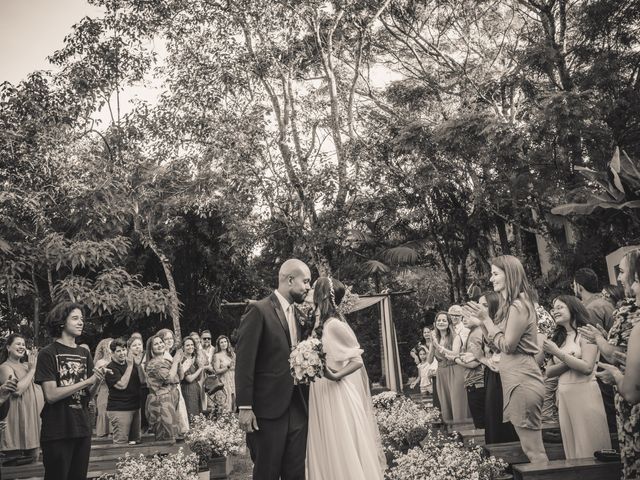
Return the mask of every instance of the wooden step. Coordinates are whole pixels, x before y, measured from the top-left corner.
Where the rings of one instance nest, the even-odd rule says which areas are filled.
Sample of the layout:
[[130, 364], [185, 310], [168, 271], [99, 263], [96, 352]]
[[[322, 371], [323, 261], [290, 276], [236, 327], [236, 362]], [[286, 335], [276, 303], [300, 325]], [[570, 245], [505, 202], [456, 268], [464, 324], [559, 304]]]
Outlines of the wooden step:
[[[485, 445], [484, 448], [488, 455], [497, 457], [502, 459], [509, 464], [515, 464], [528, 463], [529, 459], [524, 453], [519, 442], [508, 442], [510, 443], [494, 444]], [[555, 443], [546, 443], [544, 446], [549, 460], [565, 460], [565, 455], [563, 445]]]
[[[103, 437], [97, 437], [93, 436], [92, 439], [92, 446], [95, 445], [107, 444], [112, 445], [113, 443], [113, 439], [111, 436]], [[142, 444], [143, 443], [155, 442], [155, 435], [150, 433], [146, 433], [141, 435]]]
[[465, 446], [478, 445], [485, 445], [485, 433], [484, 429], [469, 429], [467, 430], [462, 430], [457, 432], [459, 436], [460, 440]]
[[586, 458], [582, 459], [558, 460], [551, 461], [547, 463], [530, 463], [513, 466], [513, 470], [514, 480], [620, 480], [622, 473], [622, 464], [619, 462], [602, 462], [593, 458]]
[[467, 430], [471, 430], [475, 428], [473, 422], [469, 420], [470, 421], [458, 422], [445, 422], [447, 431], [450, 433], [455, 432], [459, 432]]
[[[103, 474], [114, 470], [119, 459], [125, 456], [125, 453], [136, 456], [141, 454], [149, 457], [157, 454], [162, 455], [166, 454], [177, 453], [182, 446], [188, 453], [188, 448], [184, 443], [174, 444], [168, 441], [164, 441], [153, 444], [127, 445], [100, 445], [92, 446], [91, 454], [89, 464], [89, 472], [103, 472], [95, 475], [96, 478]], [[11, 467], [7, 466], [0, 469], [1, 475], [2, 480], [44, 478], [44, 467], [41, 461], [28, 465]], [[91, 475], [87, 478], [94, 478]]]

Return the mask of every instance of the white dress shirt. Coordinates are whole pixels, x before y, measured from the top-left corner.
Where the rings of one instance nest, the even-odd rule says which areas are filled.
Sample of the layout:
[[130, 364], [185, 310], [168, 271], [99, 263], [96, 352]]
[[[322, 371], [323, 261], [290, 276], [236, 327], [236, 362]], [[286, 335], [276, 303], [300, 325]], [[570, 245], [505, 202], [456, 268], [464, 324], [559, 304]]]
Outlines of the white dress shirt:
[[294, 308], [295, 308], [293, 304], [290, 304], [276, 289], [275, 293], [280, 303], [286, 319], [289, 328], [291, 344], [294, 347], [297, 343], [297, 327], [295, 317]]

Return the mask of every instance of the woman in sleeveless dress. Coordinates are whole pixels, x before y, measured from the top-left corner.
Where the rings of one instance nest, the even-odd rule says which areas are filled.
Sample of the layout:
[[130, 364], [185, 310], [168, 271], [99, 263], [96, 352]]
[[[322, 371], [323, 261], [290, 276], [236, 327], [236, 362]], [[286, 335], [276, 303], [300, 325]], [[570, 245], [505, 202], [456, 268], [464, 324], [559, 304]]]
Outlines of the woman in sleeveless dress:
[[512, 423], [520, 439], [521, 447], [531, 462], [547, 462], [548, 460], [542, 439], [542, 406], [544, 398], [544, 387], [543, 378], [535, 356], [539, 352], [537, 330], [537, 318], [534, 306], [531, 300], [532, 292], [521, 262], [515, 257], [506, 255], [492, 259], [491, 272], [491, 280], [494, 290], [501, 295], [500, 306], [497, 313], [496, 323], [489, 317], [487, 308], [471, 301], [464, 309], [465, 315], [472, 317], [472, 321], [483, 329], [484, 338], [500, 353], [500, 375], [502, 383], [504, 407], [503, 412], [503, 419]]
[[460, 352], [462, 341], [459, 335], [455, 333], [451, 319], [447, 312], [441, 311], [436, 316], [434, 329], [427, 362], [431, 363], [435, 357], [438, 361], [438, 367], [436, 375], [436, 387], [440, 404], [442, 420], [446, 423], [463, 423], [472, 421], [468, 403], [467, 394], [464, 385], [464, 371], [457, 365], [453, 359]]
[[595, 365], [598, 355], [597, 346], [587, 341], [577, 332], [577, 328], [587, 324], [589, 313], [577, 297], [561, 295], [555, 299], [552, 312], [557, 325], [551, 340], [544, 340], [544, 351], [554, 356], [546, 372], [547, 377], [559, 377], [556, 401], [558, 408], [559, 422], [566, 459], [591, 457], [595, 451], [612, 447], [601, 393], [595, 378]]
[[341, 282], [322, 276], [316, 283], [313, 293], [318, 321], [314, 334], [322, 340], [323, 351], [327, 354], [325, 376], [312, 383], [310, 390], [307, 450], [307, 479], [312, 480], [335, 480], [339, 479], [360, 480], [382, 480], [386, 464], [372, 407], [368, 378], [362, 362], [362, 350], [353, 331], [338, 312], [338, 306], [344, 296], [345, 288]]
[[217, 338], [213, 362], [215, 372], [224, 386], [224, 390], [226, 397], [226, 401], [224, 407], [225, 411], [231, 412], [235, 410], [235, 355], [229, 341], [228, 337], [222, 335]]
[[[105, 437], [109, 435], [110, 431], [110, 422], [106, 413], [108, 397], [108, 386], [103, 379], [98, 388], [96, 395], [96, 435], [99, 437]], [[95, 350], [94, 363], [94, 368], [97, 368], [108, 365], [111, 361], [111, 354], [110, 345], [113, 340], [112, 338], [105, 338], [99, 342]]]
[[182, 394], [184, 399], [189, 421], [191, 422], [192, 417], [202, 413], [201, 395], [200, 391], [201, 389], [199, 381], [203, 374], [205, 366], [200, 364], [197, 345], [194, 338], [190, 337], [183, 338], [183, 347], [184, 355], [181, 368], [182, 372], [180, 385]]
[[[177, 427], [178, 437], [181, 437], [189, 431], [189, 420], [186, 407], [186, 403], [182, 394], [182, 390], [178, 387], [177, 391], [179, 399], [177, 414], [178, 423]], [[174, 333], [169, 329], [164, 329], [158, 330], [157, 334], [162, 338], [165, 345], [164, 357], [171, 362], [173, 358], [172, 352], [176, 351], [176, 341]]]
[[25, 338], [19, 334], [11, 334], [7, 339], [6, 345], [0, 354], [0, 384], [4, 384], [11, 376], [18, 379], [17, 391], [9, 398], [9, 408], [6, 420], [6, 428], [1, 436], [0, 449], [7, 457], [29, 457], [33, 463], [37, 458], [37, 454], [40, 443], [40, 412], [44, 404], [43, 394], [39, 386], [34, 383], [33, 379], [35, 372], [37, 353], [34, 347], [29, 355], [27, 364], [21, 362], [26, 352]]

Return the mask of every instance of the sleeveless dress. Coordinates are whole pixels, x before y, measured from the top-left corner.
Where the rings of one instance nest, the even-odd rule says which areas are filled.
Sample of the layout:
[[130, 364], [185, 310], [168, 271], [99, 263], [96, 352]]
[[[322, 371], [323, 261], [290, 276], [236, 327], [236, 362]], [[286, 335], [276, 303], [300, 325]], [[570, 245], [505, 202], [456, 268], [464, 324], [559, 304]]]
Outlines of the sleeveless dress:
[[459, 366], [453, 361], [447, 359], [436, 350], [434, 355], [438, 361], [438, 365], [436, 387], [440, 404], [442, 420], [446, 423], [472, 423], [472, 418], [468, 404], [467, 393], [464, 384], [464, 367]]
[[146, 403], [146, 411], [149, 425], [153, 432], [157, 441], [164, 440], [174, 440], [177, 435], [178, 423], [177, 413], [180, 395], [177, 380], [177, 378], [170, 378], [169, 374], [172, 365], [170, 361], [165, 358], [157, 357], [148, 362], [146, 367], [147, 383], [149, 390]]
[[[201, 407], [200, 388], [199, 379], [196, 379], [192, 382], [187, 382], [184, 378], [180, 384], [189, 420], [194, 416], [199, 415], [202, 411]], [[198, 368], [194, 362], [185, 373], [185, 376], [194, 374]]]
[[[501, 353], [499, 367], [503, 393], [503, 421], [509, 421], [516, 427], [540, 430], [542, 426], [542, 407], [545, 389], [541, 372], [534, 357], [539, 351], [537, 340], [537, 317], [535, 311], [530, 310], [526, 327], [513, 352], [509, 352], [504, 333], [506, 331], [509, 318], [502, 322], [500, 327], [492, 324], [488, 340]], [[515, 308], [522, 309], [528, 308], [519, 300], [514, 303]]]
[[[364, 367], [336, 382], [323, 377], [312, 383], [310, 389], [307, 452], [307, 480], [336, 480], [340, 479], [359, 480], [382, 480], [387, 465], [382, 449], [379, 432], [374, 418], [367, 374]], [[322, 337], [323, 350], [326, 354], [327, 366], [335, 370], [340, 370], [351, 360], [362, 362], [362, 351], [354, 333], [347, 323], [337, 319], [329, 319], [324, 325]]]
[[[1, 439], [0, 444], [0, 451], [29, 450], [39, 448], [40, 444], [40, 432], [41, 424], [40, 413], [44, 403], [44, 399], [41, 388], [32, 381], [20, 397], [11, 395], [8, 401], [10, 405], [6, 419], [6, 427], [4, 433], [0, 435]], [[25, 366], [11, 367], [15, 376], [19, 380], [28, 374]]]
[[[559, 376], [556, 397], [558, 408], [559, 423], [566, 459], [592, 457], [595, 451], [603, 449], [611, 449], [611, 442], [602, 397], [595, 376], [595, 368], [589, 376], [572, 369], [568, 370]], [[573, 335], [569, 335], [560, 350], [581, 359], [582, 353], [580, 342], [580, 334], [575, 340]]]
[[217, 371], [224, 370], [224, 373], [218, 374], [218, 377], [224, 386], [224, 390], [226, 397], [225, 406], [224, 404], [225, 411], [232, 412], [235, 393], [235, 368], [233, 367], [229, 369], [228, 366], [235, 362], [235, 358], [230, 358], [226, 352], [214, 353], [214, 369]]
[[[96, 405], [96, 435], [99, 437], [104, 437], [110, 435], [110, 422], [106, 413], [108, 400], [109, 391], [106, 382], [102, 380], [97, 390], [95, 403]], [[110, 363], [106, 359], [96, 362], [96, 368]]]

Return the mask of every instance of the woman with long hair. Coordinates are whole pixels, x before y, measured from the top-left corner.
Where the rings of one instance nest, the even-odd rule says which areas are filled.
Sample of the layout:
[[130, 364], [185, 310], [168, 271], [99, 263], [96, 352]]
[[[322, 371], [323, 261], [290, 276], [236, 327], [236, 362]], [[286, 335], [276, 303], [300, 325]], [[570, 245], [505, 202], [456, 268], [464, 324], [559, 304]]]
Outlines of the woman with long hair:
[[312, 480], [347, 478], [351, 480], [382, 480], [386, 463], [373, 413], [368, 379], [362, 360], [362, 350], [353, 331], [337, 309], [345, 294], [345, 286], [337, 280], [322, 276], [316, 282], [313, 292], [317, 324], [313, 334], [322, 341], [322, 348], [326, 355], [325, 375], [311, 384], [310, 390], [307, 453], [307, 479]]
[[440, 404], [442, 419], [445, 423], [471, 423], [472, 418], [469, 408], [467, 394], [464, 385], [464, 369], [455, 363], [455, 357], [459, 355], [462, 345], [462, 339], [455, 331], [450, 316], [447, 312], [441, 311], [436, 314], [429, 353], [427, 361], [430, 365], [435, 357], [438, 361], [438, 367], [436, 375], [436, 388]]
[[0, 437], [0, 450], [4, 453], [6, 458], [15, 457], [28, 457], [32, 463], [36, 461], [38, 449], [40, 445], [40, 431], [41, 425], [40, 412], [44, 403], [44, 399], [40, 386], [34, 383], [34, 377], [37, 359], [37, 351], [34, 347], [27, 355], [25, 336], [14, 332], [8, 336], [5, 344], [0, 353], [0, 384], [4, 384], [9, 378], [16, 378], [18, 382], [17, 389], [8, 400], [9, 408], [6, 419], [6, 428]]
[[[590, 325], [579, 328], [580, 334], [591, 341], [596, 343], [601, 354], [613, 365], [623, 365], [632, 331], [636, 325], [640, 324], [640, 284], [637, 279], [640, 274], [640, 250], [633, 250], [625, 255], [620, 262], [618, 280], [624, 288], [626, 298], [620, 302], [613, 314], [613, 323], [607, 338], [596, 328]], [[622, 396], [616, 386], [615, 403], [619, 445], [623, 467], [624, 478], [640, 478], [640, 443], [637, 438], [640, 430], [640, 404], [631, 404]], [[607, 376], [604, 374], [600, 377], [607, 381]]]
[[[95, 401], [96, 405], [96, 435], [99, 437], [105, 437], [109, 435], [110, 431], [110, 423], [106, 412], [109, 392], [106, 382], [102, 380], [98, 388]], [[96, 348], [94, 358], [94, 368], [99, 368], [107, 365], [112, 361], [111, 354], [110, 345], [113, 340], [112, 338], [105, 338], [99, 342]]]
[[177, 351], [171, 361], [165, 357], [165, 346], [162, 336], [157, 334], [148, 339], [146, 353], [146, 375], [149, 392], [146, 404], [146, 412], [150, 428], [154, 432], [156, 440], [175, 440], [178, 434], [177, 430], [178, 426], [177, 414], [179, 399], [179, 390], [178, 386], [180, 382], [178, 371], [182, 358], [182, 351]]
[[570, 295], [560, 295], [554, 301], [552, 314], [556, 322], [556, 328], [551, 339], [544, 341], [544, 351], [553, 356], [551, 362], [546, 371], [547, 377], [559, 377], [556, 393], [560, 428], [566, 459], [590, 457], [596, 450], [611, 449], [611, 442], [601, 393], [595, 378], [595, 366], [598, 355], [597, 346], [582, 337], [578, 332], [578, 328], [587, 324], [589, 320], [589, 313], [578, 298]]
[[182, 393], [185, 403], [189, 420], [194, 416], [199, 415], [202, 411], [201, 397], [199, 380], [202, 377], [205, 366], [200, 363], [199, 350], [198, 343], [190, 336], [183, 338], [182, 346], [184, 354], [181, 367], [183, 374], [180, 384]]
[[[171, 362], [173, 358], [172, 354], [177, 351], [181, 351], [176, 343], [176, 337], [173, 331], [164, 327], [163, 329], [159, 330], [156, 335], [161, 337], [165, 346], [164, 357]], [[177, 414], [178, 418], [178, 436], [180, 437], [189, 431], [189, 419], [185, 400], [182, 393], [182, 389], [178, 388], [179, 401]], [[181, 380], [183, 376], [183, 371], [180, 364], [178, 373]]]
[[235, 411], [235, 367], [236, 361], [234, 352], [228, 337], [224, 335], [220, 335], [216, 341], [213, 359], [213, 369], [224, 386], [224, 391], [226, 395], [226, 403], [224, 407], [226, 411]]
[[513, 424], [520, 439], [521, 447], [531, 462], [547, 462], [548, 460], [542, 439], [542, 406], [544, 398], [544, 386], [542, 374], [535, 357], [539, 352], [537, 332], [537, 318], [533, 302], [531, 289], [521, 262], [516, 257], [505, 255], [493, 259], [491, 267], [491, 280], [494, 290], [500, 294], [500, 305], [496, 314], [496, 322], [489, 316], [487, 308], [471, 301], [465, 308], [465, 314], [471, 317], [483, 330], [484, 337], [501, 354], [500, 363], [500, 372], [503, 390], [504, 412], [503, 418]]

